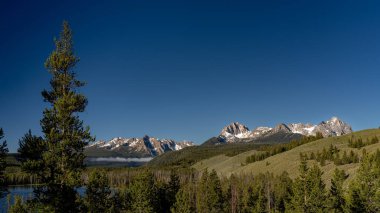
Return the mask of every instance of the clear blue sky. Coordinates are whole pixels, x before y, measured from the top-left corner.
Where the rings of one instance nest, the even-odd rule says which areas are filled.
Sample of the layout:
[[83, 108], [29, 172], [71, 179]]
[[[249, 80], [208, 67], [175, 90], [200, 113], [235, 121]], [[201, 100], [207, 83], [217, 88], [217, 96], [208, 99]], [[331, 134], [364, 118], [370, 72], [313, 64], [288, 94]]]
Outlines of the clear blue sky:
[[378, 127], [380, 123], [380, 1], [211, 1], [98, 1], [3, 1], [0, 6], [0, 126], [4, 129], [11, 151], [16, 151], [18, 140], [29, 129], [40, 135], [39, 121], [45, 106], [40, 93], [45, 88], [49, 88], [49, 74], [42, 65], [53, 48], [53, 37], [58, 35], [63, 20], [68, 20], [73, 28], [76, 53], [82, 59], [76, 68], [79, 78], [89, 83], [81, 91], [89, 98], [88, 109], [81, 116], [98, 139], [110, 139], [114, 137], [141, 137], [145, 134], [161, 138], [172, 138], [178, 140], [191, 140], [199, 143], [219, 133], [223, 126], [236, 120], [252, 128], [259, 126], [272, 126], [278, 123], [303, 122], [317, 123], [335, 115], [351, 124], [355, 130]]

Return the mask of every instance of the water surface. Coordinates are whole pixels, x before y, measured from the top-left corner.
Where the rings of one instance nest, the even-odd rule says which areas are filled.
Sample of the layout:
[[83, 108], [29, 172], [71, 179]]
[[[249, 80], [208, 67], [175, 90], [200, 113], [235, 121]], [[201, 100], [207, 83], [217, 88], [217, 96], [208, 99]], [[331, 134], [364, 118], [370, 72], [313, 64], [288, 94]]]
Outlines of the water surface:
[[[8, 192], [4, 197], [0, 198], [0, 212], [3, 213], [7, 212], [8, 207], [9, 203], [11, 205], [13, 205], [15, 196], [21, 196], [23, 199], [24, 200], [32, 199], [33, 197], [33, 186], [29, 185], [24, 185], [22, 186], [9, 186], [8, 188]], [[85, 188], [83, 187], [77, 189], [78, 193], [82, 196], [84, 194], [85, 190]], [[9, 200], [8, 202], [8, 198], [10, 198]]]

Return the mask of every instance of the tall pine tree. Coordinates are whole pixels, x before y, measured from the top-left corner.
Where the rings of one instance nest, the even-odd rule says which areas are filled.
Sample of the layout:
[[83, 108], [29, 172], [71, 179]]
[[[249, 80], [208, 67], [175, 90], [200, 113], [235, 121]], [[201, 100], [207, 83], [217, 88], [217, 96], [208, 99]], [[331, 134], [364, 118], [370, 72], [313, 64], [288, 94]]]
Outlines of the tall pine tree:
[[330, 196], [330, 200], [331, 202], [330, 207], [332, 212], [344, 212], [344, 209], [346, 204], [344, 196], [343, 184], [345, 180], [349, 177], [345, 174], [344, 170], [340, 170], [336, 168], [334, 172], [333, 178], [331, 179]]
[[301, 163], [299, 167], [299, 171], [300, 173], [299, 177], [296, 178], [293, 185], [293, 191], [292, 189], [293, 195], [291, 201], [291, 205], [290, 206], [294, 212], [306, 212], [307, 210], [307, 206], [306, 206], [308, 195], [307, 177], [309, 170], [306, 159], [301, 156]]
[[293, 195], [291, 199], [290, 206], [293, 212], [324, 212], [326, 209], [326, 192], [325, 185], [321, 177], [323, 173], [322, 172], [319, 167], [315, 164], [310, 169], [307, 165], [306, 159], [302, 158], [300, 168], [300, 176], [295, 179], [293, 187]]
[[223, 209], [224, 202], [224, 198], [219, 177], [217, 175], [216, 171], [214, 170], [210, 173], [206, 170], [205, 170], [202, 175], [197, 191], [197, 211], [200, 212], [221, 212]]
[[[46, 60], [45, 65], [46, 68], [52, 76], [50, 82], [51, 90], [43, 90], [42, 95], [45, 102], [49, 103], [49, 107], [44, 110], [41, 122], [43, 136], [43, 145], [36, 150], [43, 151], [39, 154], [33, 153], [28, 154], [28, 159], [31, 160], [31, 156], [35, 156], [34, 162], [26, 170], [38, 176], [43, 184], [35, 190], [35, 200], [45, 211], [64, 212], [77, 212], [79, 207], [78, 198], [76, 188], [82, 185], [81, 172], [84, 167], [83, 161], [85, 157], [83, 153], [84, 147], [90, 142], [94, 140], [89, 131], [89, 127], [84, 127], [83, 121], [79, 117], [78, 113], [84, 112], [87, 104], [87, 98], [78, 92], [78, 88], [84, 86], [84, 83], [76, 79], [76, 73], [73, 69], [80, 59], [74, 53], [72, 33], [68, 23], [64, 21], [62, 30], [58, 39], [55, 39], [55, 49]], [[32, 141], [39, 144], [40, 142], [34, 138]]]
[[178, 192], [180, 188], [180, 182], [178, 174], [173, 170], [172, 170], [170, 175], [170, 179], [168, 183], [165, 192], [166, 190], [165, 197], [165, 205], [163, 206], [163, 210], [166, 212], [170, 212], [170, 210], [174, 204], [176, 200], [176, 195]]
[[327, 193], [325, 185], [322, 179], [322, 175], [323, 173], [319, 167], [317, 166], [319, 165], [314, 164], [310, 169], [308, 174], [307, 183], [309, 192], [307, 194], [309, 195], [307, 205], [307, 212], [325, 212], [327, 207], [326, 201], [327, 199]]

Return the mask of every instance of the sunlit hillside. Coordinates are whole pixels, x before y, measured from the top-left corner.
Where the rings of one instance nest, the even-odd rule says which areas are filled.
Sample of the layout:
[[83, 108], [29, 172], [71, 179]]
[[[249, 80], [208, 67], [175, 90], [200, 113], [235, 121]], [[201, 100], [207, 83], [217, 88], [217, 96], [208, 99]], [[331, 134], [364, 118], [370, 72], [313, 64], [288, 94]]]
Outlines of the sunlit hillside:
[[[359, 149], [357, 148], [352, 148], [348, 147], [348, 141], [353, 135], [356, 139], [360, 137], [364, 140], [377, 136], [380, 137], [380, 129], [370, 129], [352, 133], [343, 136], [326, 138], [302, 145], [286, 152], [275, 155], [265, 159], [266, 160], [259, 161], [245, 165], [246, 157], [256, 151], [248, 151], [232, 157], [221, 155], [216, 156], [201, 161], [192, 166], [198, 170], [202, 170], [207, 168], [210, 170], [215, 169], [220, 175], [229, 176], [232, 174], [250, 173], [255, 175], [267, 172], [273, 173], [278, 175], [285, 171], [288, 172], [290, 177], [293, 178], [297, 177], [299, 173], [298, 169], [300, 161], [300, 153], [309, 154], [312, 152], [316, 153], [317, 151], [322, 152], [324, 148], [328, 149], [331, 144], [335, 145], [339, 150], [341, 156], [345, 150], [348, 152], [352, 150], [360, 156], [362, 155], [362, 150], [365, 149], [368, 153], [372, 153], [379, 149], [380, 149], [380, 143], [365, 146]], [[324, 173], [322, 177], [325, 180], [330, 180], [334, 170], [337, 167], [346, 171], [350, 175], [349, 179], [353, 177], [360, 163], [349, 164], [338, 166], [334, 165], [334, 163], [330, 161], [326, 161], [326, 165], [320, 167]], [[309, 164], [318, 163], [314, 160], [308, 160]]]

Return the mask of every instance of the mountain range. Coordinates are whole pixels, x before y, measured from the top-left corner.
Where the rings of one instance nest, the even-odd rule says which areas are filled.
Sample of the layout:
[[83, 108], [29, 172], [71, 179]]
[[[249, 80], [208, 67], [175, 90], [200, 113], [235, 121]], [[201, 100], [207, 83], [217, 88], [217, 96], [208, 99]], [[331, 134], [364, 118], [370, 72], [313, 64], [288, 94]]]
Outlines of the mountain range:
[[[201, 145], [215, 145], [227, 143], [267, 143], [271, 144], [276, 143], [285, 143], [305, 136], [316, 135], [318, 131], [325, 137], [345, 135], [352, 132], [351, 126], [336, 117], [333, 117], [329, 120], [323, 121], [316, 125], [310, 124], [295, 123], [287, 124], [281, 123], [272, 128], [273, 127], [258, 127], [252, 131], [246, 126], [237, 122], [234, 122], [229, 125], [224, 127], [218, 136], [211, 138]], [[126, 138], [118, 137], [108, 141], [98, 141], [89, 145], [85, 149], [85, 154], [90, 157], [129, 157], [127, 158], [155, 157], [167, 152], [179, 150], [190, 146], [194, 146], [194, 142], [186, 141], [177, 142], [170, 139], [157, 139], [146, 135], [141, 138]]]
[[89, 145], [85, 149], [85, 155], [92, 157], [126, 157], [130, 158], [153, 157], [160, 155], [166, 152], [171, 151], [179, 150], [186, 147], [195, 145], [194, 143], [189, 141], [185, 141], [177, 142], [173, 140], [169, 139], [159, 139], [151, 137], [146, 135], [141, 138], [124, 138], [120, 137], [114, 138], [108, 141], [98, 141]]
[[293, 123], [287, 124], [281, 123], [273, 127], [258, 127], [252, 131], [246, 126], [238, 122], [234, 122], [224, 127], [218, 136], [211, 139], [205, 142], [206, 145], [215, 144], [229, 143], [246, 142], [256, 142], [258, 143], [262, 142], [269, 143], [267, 142], [273, 143], [288, 142], [292, 140], [297, 139], [303, 136], [315, 136], [319, 131], [324, 137], [339, 136], [353, 132], [351, 126], [343, 121], [336, 117], [333, 117], [329, 120], [320, 122], [320, 123], [315, 125], [309, 123], [305, 124], [301, 123]]

